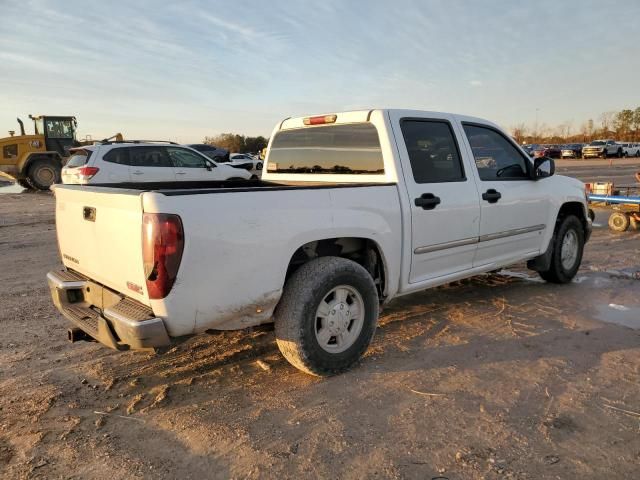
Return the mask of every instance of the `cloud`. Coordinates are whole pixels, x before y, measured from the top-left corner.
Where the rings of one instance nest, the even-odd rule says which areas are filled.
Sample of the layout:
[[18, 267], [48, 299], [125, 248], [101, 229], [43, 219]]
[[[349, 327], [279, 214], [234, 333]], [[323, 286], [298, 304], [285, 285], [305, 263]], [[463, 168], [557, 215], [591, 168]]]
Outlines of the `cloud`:
[[483, 84], [483, 82], [479, 80], [471, 80], [469, 83], [470, 86], [477, 87], [481, 87]]

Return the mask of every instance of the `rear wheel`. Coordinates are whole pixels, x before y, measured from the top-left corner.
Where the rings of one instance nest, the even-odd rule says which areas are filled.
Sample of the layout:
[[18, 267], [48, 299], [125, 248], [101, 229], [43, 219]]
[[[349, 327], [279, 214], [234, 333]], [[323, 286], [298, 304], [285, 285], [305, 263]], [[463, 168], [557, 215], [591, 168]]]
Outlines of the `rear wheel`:
[[623, 153], [622, 149], [618, 149], [617, 153], [617, 157], [620, 158], [624, 157], [623, 156]]
[[42, 158], [34, 161], [28, 171], [28, 182], [33, 188], [41, 190], [48, 190], [52, 185], [61, 181], [61, 168], [54, 160]]
[[568, 215], [561, 222], [552, 240], [552, 256], [550, 266], [548, 270], [539, 272], [540, 276], [548, 282], [561, 284], [570, 282], [576, 274], [579, 268], [583, 254], [584, 244], [584, 230], [581, 222], [575, 215]]
[[318, 376], [329, 376], [345, 371], [358, 361], [369, 345], [375, 332], [379, 308], [377, 291], [371, 275], [360, 265], [350, 260], [338, 257], [322, 257], [310, 261], [299, 268], [287, 282], [281, 299], [275, 313], [275, 333], [278, 346], [284, 357], [295, 367], [307, 373]]
[[623, 232], [627, 230], [630, 224], [629, 218], [626, 214], [619, 212], [613, 212], [610, 216], [608, 220], [608, 225], [611, 230], [617, 232]]

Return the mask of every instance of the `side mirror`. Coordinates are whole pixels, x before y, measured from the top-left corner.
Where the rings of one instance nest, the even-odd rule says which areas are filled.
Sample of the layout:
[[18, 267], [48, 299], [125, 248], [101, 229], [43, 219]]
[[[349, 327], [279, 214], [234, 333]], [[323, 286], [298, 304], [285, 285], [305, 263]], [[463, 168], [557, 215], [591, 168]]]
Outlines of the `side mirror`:
[[553, 159], [548, 157], [539, 157], [534, 159], [533, 178], [534, 180], [538, 180], [544, 178], [554, 175], [555, 171], [555, 163]]
[[210, 171], [217, 166], [212, 162], [208, 161], [206, 161], [206, 162], [206, 166], [205, 168], [209, 171]]

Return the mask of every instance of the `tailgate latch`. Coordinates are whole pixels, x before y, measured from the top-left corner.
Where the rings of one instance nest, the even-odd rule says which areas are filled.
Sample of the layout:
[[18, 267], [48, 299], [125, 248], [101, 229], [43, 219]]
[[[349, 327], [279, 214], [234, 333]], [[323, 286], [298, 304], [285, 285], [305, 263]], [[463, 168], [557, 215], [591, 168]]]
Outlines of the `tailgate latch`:
[[96, 209], [93, 207], [85, 207], [87, 206], [83, 207], [83, 218], [88, 221], [95, 222], [96, 218]]

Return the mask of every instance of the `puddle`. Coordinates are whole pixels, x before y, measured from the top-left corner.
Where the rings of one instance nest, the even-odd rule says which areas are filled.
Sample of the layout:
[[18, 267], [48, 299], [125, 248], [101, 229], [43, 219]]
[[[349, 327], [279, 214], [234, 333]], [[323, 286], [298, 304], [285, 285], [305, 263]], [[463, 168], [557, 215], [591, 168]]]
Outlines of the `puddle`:
[[612, 303], [607, 305], [601, 305], [597, 307], [597, 313], [596, 318], [602, 321], [616, 324], [636, 329], [640, 329], [640, 307], [631, 307]]
[[16, 183], [12, 183], [14, 184], [0, 184], [0, 194], [12, 194], [21, 193], [25, 191], [26, 189]]

